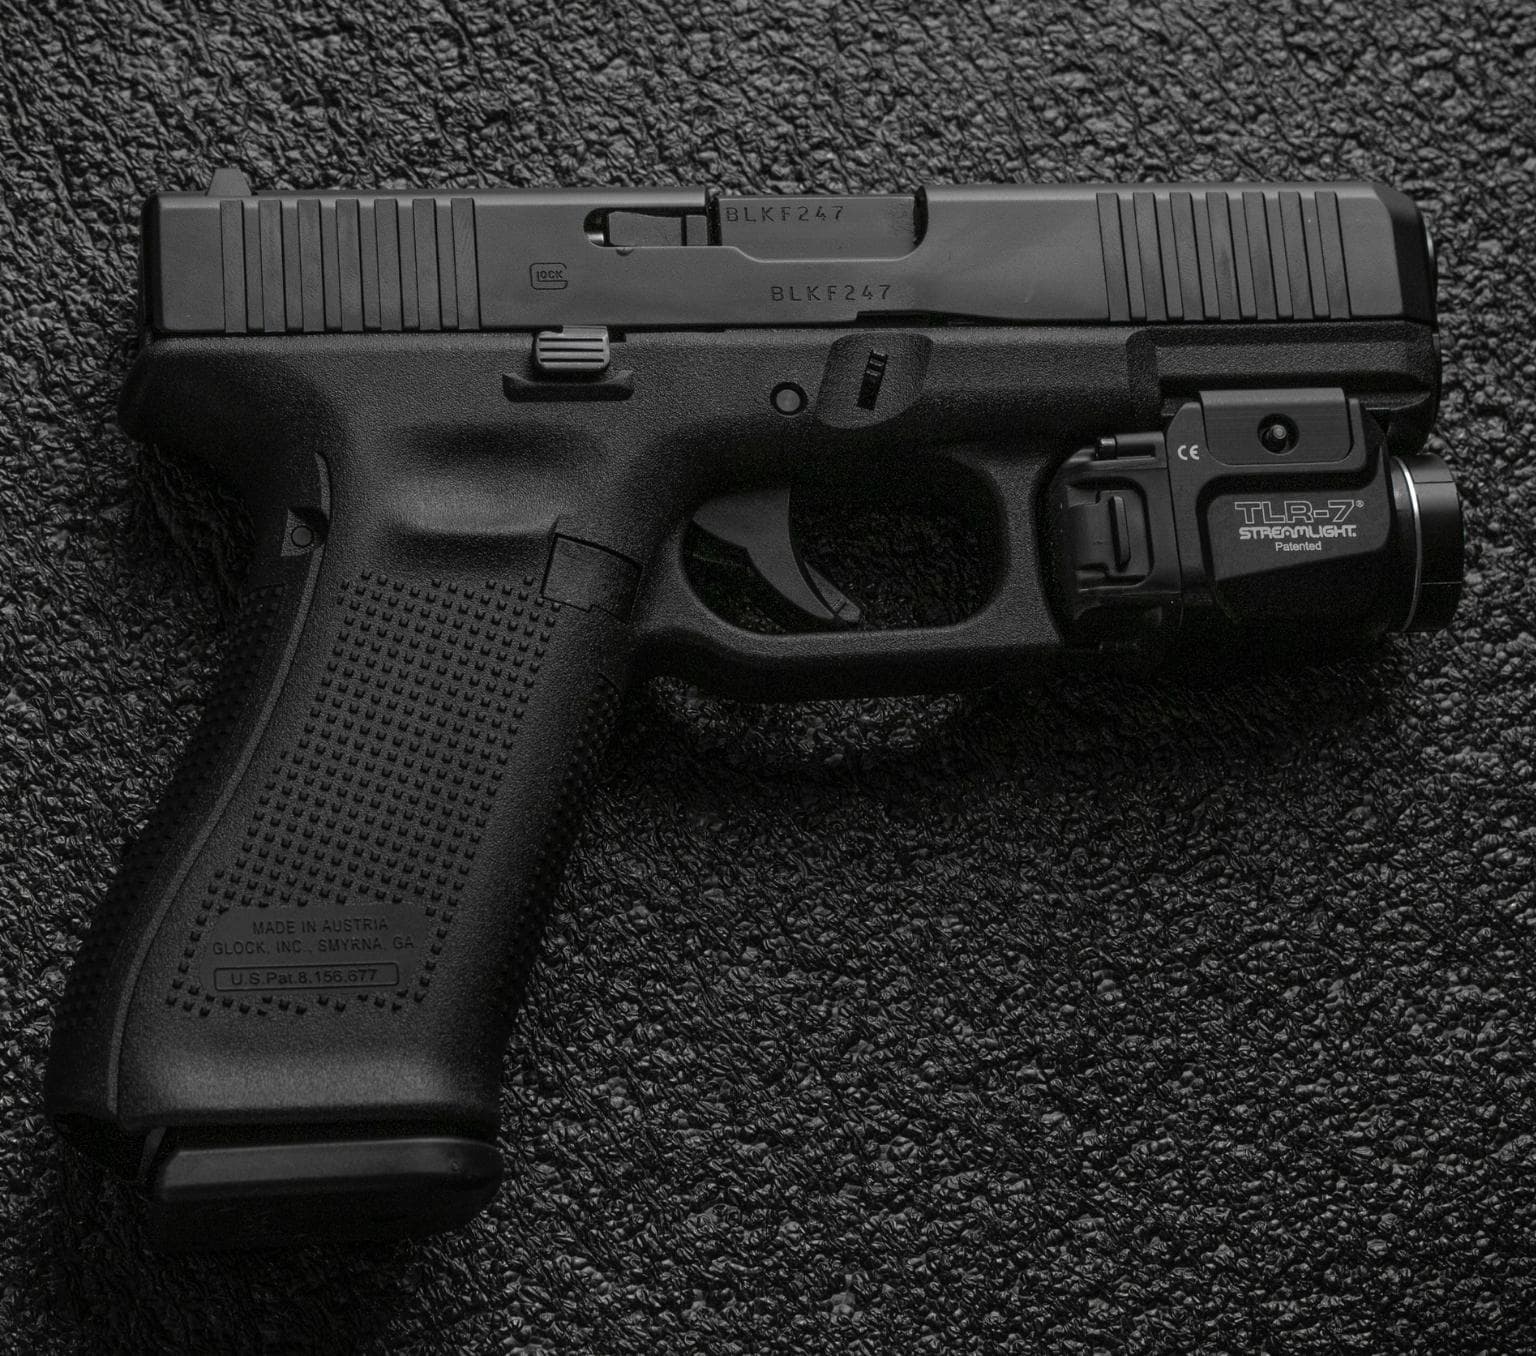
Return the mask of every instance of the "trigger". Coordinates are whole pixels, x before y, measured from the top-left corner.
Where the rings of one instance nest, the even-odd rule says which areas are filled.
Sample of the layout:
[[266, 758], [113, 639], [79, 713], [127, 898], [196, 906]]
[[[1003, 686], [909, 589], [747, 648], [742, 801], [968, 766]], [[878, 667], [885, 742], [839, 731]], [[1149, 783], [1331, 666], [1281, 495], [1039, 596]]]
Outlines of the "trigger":
[[696, 510], [692, 524], [713, 537], [744, 552], [760, 577], [786, 602], [798, 612], [824, 625], [853, 626], [861, 619], [861, 609], [801, 557], [790, 528], [790, 491], [787, 486], [728, 494], [712, 500]]

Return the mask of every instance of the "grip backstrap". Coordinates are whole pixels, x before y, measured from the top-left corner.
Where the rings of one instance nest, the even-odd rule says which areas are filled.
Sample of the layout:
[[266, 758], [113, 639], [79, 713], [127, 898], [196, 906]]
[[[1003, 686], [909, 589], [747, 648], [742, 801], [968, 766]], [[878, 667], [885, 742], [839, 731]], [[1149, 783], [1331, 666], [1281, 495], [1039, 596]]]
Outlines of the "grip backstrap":
[[225, 644], [223, 659], [202, 714], [167, 785], [142, 828], [125, 842], [120, 865], [75, 958], [56, 1014], [46, 1094], [63, 1129], [124, 1176], [139, 1171], [142, 1142], [113, 1126], [109, 1083], [116, 1025], [132, 949], [154, 914], [154, 902], [170, 886], [169, 876], [195, 845], [221, 801], [236, 766], [229, 752], [249, 742], [283, 658], [283, 642], [301, 609], [309, 572], [303, 559], [279, 559], [241, 592]]

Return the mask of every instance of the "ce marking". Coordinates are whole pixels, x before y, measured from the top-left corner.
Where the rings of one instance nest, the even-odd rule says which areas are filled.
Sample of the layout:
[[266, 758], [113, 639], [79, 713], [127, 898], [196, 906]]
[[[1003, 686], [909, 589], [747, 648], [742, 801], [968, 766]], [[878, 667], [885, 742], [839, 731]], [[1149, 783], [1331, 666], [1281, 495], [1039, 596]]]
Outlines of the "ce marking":
[[1188, 443], [1177, 446], [1176, 455], [1179, 460], [1188, 462], [1199, 461], [1201, 454], [1200, 445], [1196, 443]]

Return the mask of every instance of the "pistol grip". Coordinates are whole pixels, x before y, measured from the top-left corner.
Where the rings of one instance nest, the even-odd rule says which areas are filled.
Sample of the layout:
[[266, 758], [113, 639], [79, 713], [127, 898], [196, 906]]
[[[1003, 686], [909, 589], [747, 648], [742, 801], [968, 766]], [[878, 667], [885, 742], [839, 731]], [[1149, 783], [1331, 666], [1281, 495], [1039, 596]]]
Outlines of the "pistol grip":
[[627, 676], [632, 645], [627, 623], [544, 593], [552, 540], [546, 532], [504, 540], [493, 571], [445, 570], [375, 549], [380, 537], [337, 518], [329, 534], [289, 535], [255, 571], [217, 688], [170, 788], [125, 860], [74, 967], [56, 1028], [47, 1080], [47, 1108], [72, 1140], [152, 1188], [152, 1223], [163, 1242], [201, 1247], [287, 1241], [302, 1233], [371, 1237], [430, 1231], [466, 1220], [493, 1193], [501, 1057], [567, 845]]

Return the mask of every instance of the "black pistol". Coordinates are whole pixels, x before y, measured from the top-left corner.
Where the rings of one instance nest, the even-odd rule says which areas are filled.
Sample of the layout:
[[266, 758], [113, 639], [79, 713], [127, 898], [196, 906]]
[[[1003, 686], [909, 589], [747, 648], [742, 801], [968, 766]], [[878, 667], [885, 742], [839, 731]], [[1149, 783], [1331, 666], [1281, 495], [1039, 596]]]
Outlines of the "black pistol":
[[[241, 173], [222, 170], [205, 193], [158, 193], [142, 215], [142, 342], [121, 402], [128, 433], [213, 467], [249, 504], [257, 542], [223, 671], [179, 768], [94, 918], [57, 1017], [46, 1083], [47, 1111], [70, 1142], [146, 1187], [154, 1237], [197, 1247], [425, 1233], [465, 1222], [495, 1193], [502, 1054], [569, 840], [622, 695], [637, 678], [664, 673], [749, 699], [926, 692], [1025, 677], [1068, 664], [1146, 667], [1190, 646], [1322, 655], [1448, 624], [1462, 588], [1462, 524], [1457, 491], [1443, 462], [1425, 451], [1439, 392], [1434, 250], [1418, 209], [1402, 194], [1371, 184], [942, 187], [873, 196], [730, 196], [701, 188], [252, 192]], [[987, 541], [984, 598], [944, 625], [882, 626], [806, 555], [790, 523], [796, 495], [861, 492], [894, 481], [958, 503]], [[708, 605], [690, 563], [700, 543], [747, 563], [783, 612], [779, 625], [752, 628]]]

